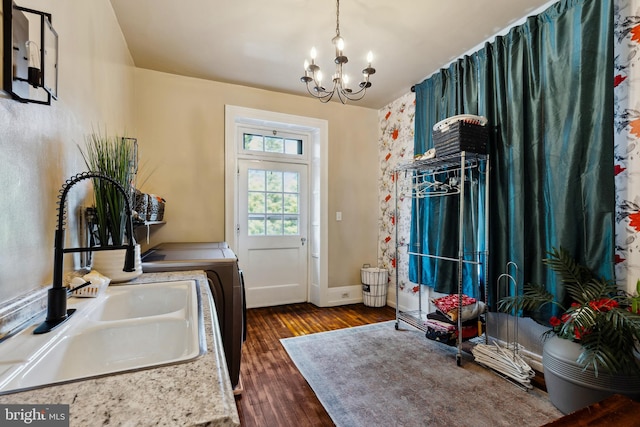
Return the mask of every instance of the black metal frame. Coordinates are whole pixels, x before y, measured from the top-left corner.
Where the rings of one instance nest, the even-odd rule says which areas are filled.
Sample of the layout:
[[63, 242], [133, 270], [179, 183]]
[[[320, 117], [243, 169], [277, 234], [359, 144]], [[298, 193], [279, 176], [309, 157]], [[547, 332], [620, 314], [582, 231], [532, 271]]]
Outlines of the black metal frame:
[[[46, 105], [50, 105], [52, 99], [57, 99], [58, 75], [58, 36], [52, 25], [52, 18], [51, 14], [31, 9], [18, 6], [13, 0], [3, 0], [3, 87], [14, 99], [19, 101]], [[42, 89], [46, 94], [46, 100], [34, 99], [22, 96], [14, 90], [14, 81], [20, 81], [27, 82], [28, 78], [15, 76], [13, 71], [14, 65], [13, 56], [14, 46], [13, 33], [14, 11], [24, 12], [40, 16], [40, 41], [39, 39], [41, 76], [39, 84], [37, 87]], [[55, 53], [56, 57], [53, 69], [46, 69], [45, 64], [45, 30], [54, 35]], [[48, 72], [54, 73], [53, 83], [50, 88], [45, 85], [45, 79]]]

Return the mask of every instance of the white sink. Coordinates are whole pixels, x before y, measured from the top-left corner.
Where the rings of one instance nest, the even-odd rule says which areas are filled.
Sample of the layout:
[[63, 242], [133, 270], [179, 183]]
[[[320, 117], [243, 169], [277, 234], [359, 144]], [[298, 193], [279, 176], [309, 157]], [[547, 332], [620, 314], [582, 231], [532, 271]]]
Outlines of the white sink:
[[196, 282], [190, 281], [164, 282], [134, 285], [110, 286], [103, 295], [78, 302], [77, 312], [59, 329], [43, 335], [32, 335], [33, 327], [26, 329], [19, 334], [0, 343], [0, 393], [4, 393], [58, 383], [181, 362], [193, 359], [204, 353], [206, 346], [203, 334], [204, 327]]
[[108, 321], [161, 315], [178, 312], [185, 309], [188, 305], [192, 290], [183, 284], [186, 282], [168, 282], [166, 286], [162, 286], [162, 292], [158, 292], [158, 286], [154, 285], [117, 286], [109, 288], [104, 302], [92, 312], [91, 318], [95, 320]]

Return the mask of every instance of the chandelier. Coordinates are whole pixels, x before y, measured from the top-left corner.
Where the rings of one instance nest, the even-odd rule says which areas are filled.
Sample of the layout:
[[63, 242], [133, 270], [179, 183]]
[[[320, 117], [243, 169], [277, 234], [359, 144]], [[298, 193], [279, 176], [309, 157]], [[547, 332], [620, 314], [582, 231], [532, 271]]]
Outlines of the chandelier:
[[311, 62], [305, 60], [304, 67], [305, 73], [301, 80], [305, 84], [310, 95], [314, 96], [324, 103], [330, 101], [336, 93], [341, 101], [344, 105], [348, 100], [355, 101], [362, 99], [366, 93], [366, 90], [372, 85], [369, 80], [370, 75], [374, 74], [376, 70], [371, 67], [372, 57], [372, 52], [368, 53], [367, 58], [368, 66], [362, 70], [363, 81], [358, 84], [358, 89], [355, 91], [349, 87], [349, 79], [347, 75], [343, 73], [343, 65], [348, 62], [347, 56], [343, 54], [344, 46], [344, 41], [340, 35], [339, 18], [339, 0], [336, 0], [336, 36], [331, 40], [335, 47], [336, 56], [334, 60], [336, 65], [335, 72], [332, 76], [332, 81], [333, 87], [329, 91], [322, 86], [322, 73], [319, 66], [315, 64], [316, 54], [316, 48], [312, 48], [310, 54]]

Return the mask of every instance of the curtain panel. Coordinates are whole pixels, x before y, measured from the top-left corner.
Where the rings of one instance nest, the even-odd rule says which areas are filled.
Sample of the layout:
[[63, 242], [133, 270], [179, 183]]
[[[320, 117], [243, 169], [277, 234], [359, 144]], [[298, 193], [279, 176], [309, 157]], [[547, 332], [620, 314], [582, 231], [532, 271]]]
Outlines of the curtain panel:
[[[543, 283], [561, 300], [564, 295], [562, 285], [541, 261], [552, 247], [565, 247], [579, 262], [588, 266], [604, 277], [613, 279], [614, 246], [613, 91], [613, 6], [611, 0], [563, 0], [499, 37], [474, 54], [462, 58], [416, 86], [415, 154], [423, 153], [433, 146], [431, 131], [433, 125], [444, 118], [463, 113], [486, 116], [491, 127], [489, 148], [490, 170], [489, 272], [480, 272], [480, 281], [488, 280], [491, 304], [500, 296], [495, 289], [497, 276], [505, 271], [507, 262], [516, 262], [519, 272], [518, 283]], [[448, 254], [457, 253], [457, 240], [447, 236], [457, 235], [458, 225], [455, 200], [438, 201], [426, 199], [414, 201], [413, 212], [421, 212], [413, 220], [410, 244]], [[435, 260], [410, 257], [410, 280], [416, 282], [420, 273], [420, 281], [440, 292], [457, 293], [457, 268]], [[473, 272], [463, 273], [465, 293], [474, 294]], [[464, 243], [466, 248], [483, 251], [483, 238]], [[464, 227], [475, 226], [465, 219]], [[417, 235], [418, 221], [422, 232]]]

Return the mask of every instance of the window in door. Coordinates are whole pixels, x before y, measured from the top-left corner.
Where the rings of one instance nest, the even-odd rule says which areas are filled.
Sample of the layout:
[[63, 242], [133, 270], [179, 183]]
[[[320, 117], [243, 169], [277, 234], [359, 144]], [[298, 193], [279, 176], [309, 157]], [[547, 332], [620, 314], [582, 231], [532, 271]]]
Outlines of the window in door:
[[260, 169], [248, 169], [248, 190], [247, 194], [248, 200], [248, 236], [275, 236], [300, 235], [300, 176], [298, 172]]

